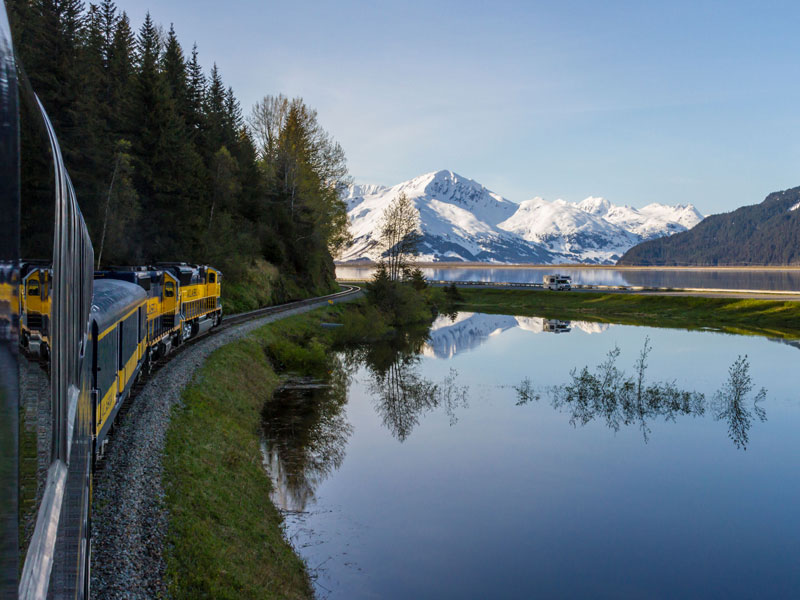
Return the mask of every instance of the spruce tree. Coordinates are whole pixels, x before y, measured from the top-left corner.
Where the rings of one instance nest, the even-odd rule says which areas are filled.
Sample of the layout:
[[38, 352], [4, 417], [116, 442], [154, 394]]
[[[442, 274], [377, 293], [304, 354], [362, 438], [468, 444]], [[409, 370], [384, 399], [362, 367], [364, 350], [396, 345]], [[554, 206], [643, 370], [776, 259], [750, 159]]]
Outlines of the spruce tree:
[[186, 64], [187, 80], [187, 107], [186, 122], [192, 132], [196, 133], [203, 127], [203, 113], [205, 97], [206, 81], [201, 67], [199, 63], [197, 45], [195, 44], [192, 50], [191, 60]]
[[176, 110], [184, 121], [189, 111], [189, 106], [186, 65], [183, 52], [175, 33], [174, 26], [170, 26], [162, 60], [162, 67], [165, 79], [175, 104]]

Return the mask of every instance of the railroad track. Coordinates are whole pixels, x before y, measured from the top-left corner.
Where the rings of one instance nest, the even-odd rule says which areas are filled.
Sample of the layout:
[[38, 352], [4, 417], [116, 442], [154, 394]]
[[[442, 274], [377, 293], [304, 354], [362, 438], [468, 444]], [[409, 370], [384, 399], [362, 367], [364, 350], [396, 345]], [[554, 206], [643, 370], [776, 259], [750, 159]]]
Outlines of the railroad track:
[[333, 300], [358, 293], [360, 291], [360, 287], [353, 285], [341, 285], [346, 289], [334, 294], [267, 307], [244, 313], [239, 313], [224, 318], [222, 325], [217, 330], [226, 327], [244, 322], [267, 315], [274, 314], [317, 303], [322, 301]]
[[[333, 294], [296, 301], [262, 308], [225, 317], [222, 323], [218, 326], [177, 346], [165, 356], [160, 358], [151, 364], [149, 372], [141, 371], [128, 396], [122, 404], [107, 438], [109, 444], [113, 444], [113, 440], [116, 428], [123, 423], [136, 397], [158, 371], [175, 357], [195, 344], [218, 332], [243, 323], [270, 315], [282, 313], [306, 306], [336, 301], [338, 299], [360, 293], [361, 288], [354, 285], [342, 285], [343, 290]], [[103, 459], [105, 450], [97, 453], [96, 469], [102, 467], [104, 463]]]

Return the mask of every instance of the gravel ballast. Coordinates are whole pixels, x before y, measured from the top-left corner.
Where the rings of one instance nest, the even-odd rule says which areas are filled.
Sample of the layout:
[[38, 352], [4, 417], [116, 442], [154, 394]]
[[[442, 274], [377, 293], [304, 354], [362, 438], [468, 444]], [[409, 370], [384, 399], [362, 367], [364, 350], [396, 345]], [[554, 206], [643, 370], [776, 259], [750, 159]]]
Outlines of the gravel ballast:
[[[168, 516], [165, 507], [162, 480], [162, 453], [173, 407], [181, 402], [181, 393], [208, 356], [219, 347], [246, 336], [250, 332], [271, 322], [318, 308], [329, 301], [322, 301], [226, 328], [205, 337], [174, 356], [168, 363], [158, 370], [130, 402], [130, 406], [114, 432], [95, 474], [92, 521], [93, 531], [91, 586], [93, 598], [128, 599], [167, 597], [163, 548], [167, 532]], [[334, 302], [351, 300], [354, 296], [335, 298]]]

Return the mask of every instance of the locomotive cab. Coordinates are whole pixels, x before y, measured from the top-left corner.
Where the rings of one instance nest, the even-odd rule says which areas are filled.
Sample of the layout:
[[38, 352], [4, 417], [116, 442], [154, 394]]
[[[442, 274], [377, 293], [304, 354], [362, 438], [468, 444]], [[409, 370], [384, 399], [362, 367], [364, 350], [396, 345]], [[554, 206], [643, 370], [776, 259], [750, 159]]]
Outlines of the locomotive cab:
[[221, 323], [222, 319], [221, 292], [221, 271], [205, 265], [190, 265], [186, 263], [157, 263], [157, 267], [174, 276], [179, 285], [177, 299], [180, 315], [180, 342], [185, 341], [202, 334]]

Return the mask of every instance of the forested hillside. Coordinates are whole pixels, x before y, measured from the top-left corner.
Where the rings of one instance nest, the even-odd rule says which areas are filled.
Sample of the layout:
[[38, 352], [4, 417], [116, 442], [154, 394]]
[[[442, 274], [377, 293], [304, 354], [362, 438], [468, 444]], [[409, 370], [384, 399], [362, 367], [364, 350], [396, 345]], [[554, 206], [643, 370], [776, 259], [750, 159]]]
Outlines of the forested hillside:
[[761, 204], [742, 207], [732, 212], [707, 217], [691, 230], [668, 237], [642, 243], [628, 250], [617, 263], [623, 265], [800, 265], [800, 187], [783, 191], [770, 194]]
[[[209, 263], [223, 269], [230, 289], [251, 295], [249, 304], [326, 290], [334, 283], [331, 253], [346, 237], [347, 216], [339, 192], [349, 183], [343, 151], [319, 125], [316, 113], [300, 100], [267, 95], [246, 119], [232, 89], [226, 86], [215, 64], [208, 72], [201, 66], [197, 47], [185, 53], [172, 26], [167, 32], [149, 16], [137, 30], [111, 0], [88, 5], [78, 0], [7, 0], [7, 4], [23, 68], [54, 124], [95, 248], [96, 258], [102, 266], [173, 260]], [[23, 108], [23, 256], [49, 257], [52, 242], [41, 225], [52, 220], [52, 199], [42, 182], [51, 177], [47, 160], [37, 149], [30, 111]], [[269, 291], [252, 289], [268, 285]]]

